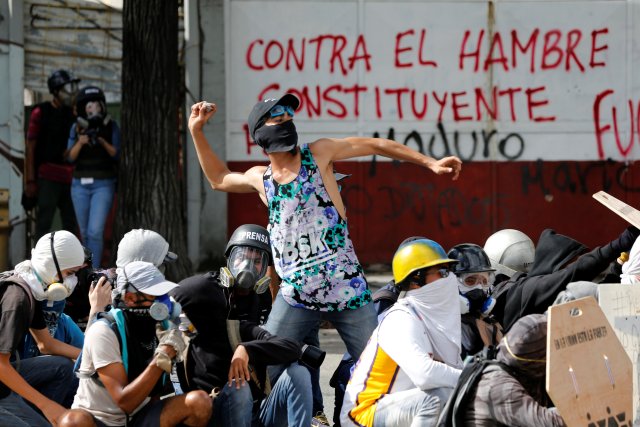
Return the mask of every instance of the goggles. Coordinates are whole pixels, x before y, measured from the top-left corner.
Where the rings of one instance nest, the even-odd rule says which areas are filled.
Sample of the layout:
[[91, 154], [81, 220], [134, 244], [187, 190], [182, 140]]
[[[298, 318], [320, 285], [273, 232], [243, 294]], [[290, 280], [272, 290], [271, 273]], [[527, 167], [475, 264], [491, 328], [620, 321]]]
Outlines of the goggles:
[[477, 273], [464, 273], [458, 276], [458, 281], [463, 285], [469, 287], [480, 285], [484, 288], [490, 287], [494, 284], [495, 280], [495, 272], [479, 272]]
[[294, 110], [290, 106], [276, 105], [269, 111], [271, 117], [275, 117], [279, 116], [284, 115], [285, 111], [291, 117], [295, 116], [294, 115]]
[[436, 274], [440, 275], [441, 278], [445, 278], [448, 277], [451, 272], [450, 267], [440, 267], [442, 268], [434, 269], [436, 270], [432, 269], [426, 271], [426, 275]]

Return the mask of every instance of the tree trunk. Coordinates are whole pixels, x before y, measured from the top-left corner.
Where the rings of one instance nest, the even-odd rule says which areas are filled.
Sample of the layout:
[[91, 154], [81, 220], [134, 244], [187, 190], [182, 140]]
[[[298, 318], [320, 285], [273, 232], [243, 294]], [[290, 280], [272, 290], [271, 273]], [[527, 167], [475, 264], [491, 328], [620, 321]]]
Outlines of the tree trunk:
[[134, 228], [143, 228], [157, 231], [169, 242], [171, 250], [179, 255], [178, 262], [167, 269], [167, 276], [175, 280], [182, 279], [191, 273], [191, 264], [187, 257], [186, 244], [186, 224], [184, 208], [183, 175], [179, 159], [180, 151], [178, 135], [180, 78], [178, 59], [178, 0], [125, 0], [123, 7], [123, 56], [122, 79], [122, 147], [119, 166], [118, 187], [118, 207], [114, 241], [116, 247], [123, 234]]

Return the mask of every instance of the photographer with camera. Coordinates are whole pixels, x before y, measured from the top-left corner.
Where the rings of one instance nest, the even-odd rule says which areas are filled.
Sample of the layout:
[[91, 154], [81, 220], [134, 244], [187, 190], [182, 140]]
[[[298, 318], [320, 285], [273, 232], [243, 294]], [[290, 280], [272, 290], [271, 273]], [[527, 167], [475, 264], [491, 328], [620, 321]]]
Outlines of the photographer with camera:
[[[170, 294], [181, 304], [185, 322], [181, 327], [192, 335], [184, 362], [177, 370], [182, 390], [204, 390], [215, 395], [213, 416], [210, 424], [239, 427], [252, 425], [252, 420], [266, 427], [279, 426], [310, 426], [312, 414], [312, 393], [309, 371], [298, 364], [298, 360], [318, 369], [324, 358], [324, 352], [316, 347], [304, 345], [296, 340], [274, 336], [258, 325], [259, 310], [259, 295], [269, 290], [270, 279], [265, 276], [271, 257], [268, 230], [257, 225], [243, 225], [234, 231], [225, 251], [227, 265], [218, 272], [212, 272], [183, 280]], [[279, 377], [268, 377], [266, 366], [289, 364]]]
[[68, 162], [75, 164], [71, 186], [71, 195], [78, 224], [84, 244], [93, 252], [93, 268], [100, 266], [103, 249], [103, 236], [106, 220], [112, 204], [116, 186], [117, 170], [117, 161], [121, 139], [119, 126], [107, 113], [105, 94], [96, 86], [88, 86], [81, 89], [76, 98], [77, 122], [71, 128], [65, 155]]
[[181, 333], [176, 327], [165, 329], [157, 328], [160, 322], [177, 319], [180, 312], [179, 306], [166, 294], [179, 285], [167, 280], [157, 268], [148, 262], [134, 261], [117, 270], [117, 278], [113, 302], [114, 308], [107, 313], [100, 313], [87, 331], [78, 372], [80, 383], [72, 407], [62, 418], [59, 426], [174, 426], [178, 425], [205, 426], [211, 414], [211, 401], [206, 393], [199, 391], [160, 400], [163, 390], [163, 373], [170, 373], [173, 360], [179, 360], [186, 346]]

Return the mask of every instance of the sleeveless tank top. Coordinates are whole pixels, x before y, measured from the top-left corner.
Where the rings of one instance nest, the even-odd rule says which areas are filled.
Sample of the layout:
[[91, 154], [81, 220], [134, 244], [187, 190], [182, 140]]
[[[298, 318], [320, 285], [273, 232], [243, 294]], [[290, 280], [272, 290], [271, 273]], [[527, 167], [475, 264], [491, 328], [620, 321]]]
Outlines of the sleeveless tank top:
[[263, 176], [269, 212], [269, 230], [275, 269], [282, 280], [281, 291], [285, 301], [292, 306], [321, 311], [340, 311], [346, 309], [356, 309], [368, 303], [372, 298], [361, 266], [354, 251], [345, 220], [339, 215], [323, 183], [319, 169], [307, 144], [301, 146], [301, 167], [298, 175], [291, 183], [279, 184], [273, 179], [271, 165]]

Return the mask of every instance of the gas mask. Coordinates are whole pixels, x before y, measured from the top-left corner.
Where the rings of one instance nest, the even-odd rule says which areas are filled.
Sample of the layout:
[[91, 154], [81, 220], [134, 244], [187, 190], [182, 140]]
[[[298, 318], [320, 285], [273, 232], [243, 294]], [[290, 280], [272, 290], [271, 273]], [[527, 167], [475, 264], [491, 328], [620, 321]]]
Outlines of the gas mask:
[[160, 322], [161, 321], [169, 320], [179, 324], [179, 319], [182, 309], [181, 305], [171, 297], [167, 295], [163, 295], [155, 298], [154, 302], [149, 308], [149, 315], [155, 320]]
[[106, 111], [102, 102], [98, 101], [91, 101], [86, 104], [85, 111], [87, 124], [89, 129], [100, 129], [108, 124], [110, 120], [110, 116], [106, 114]]
[[71, 107], [73, 106], [74, 99], [78, 91], [78, 86], [76, 82], [68, 82], [63, 85], [57, 92], [56, 96], [58, 99], [64, 106]]
[[269, 288], [270, 282], [270, 278], [265, 276], [268, 265], [268, 255], [262, 250], [247, 246], [236, 246], [232, 250], [227, 261], [227, 267], [222, 267], [220, 271], [220, 284], [222, 287], [231, 288], [235, 287], [246, 290], [252, 290], [258, 294], [262, 294]]
[[197, 330], [189, 318], [182, 312], [179, 316], [179, 324], [178, 329], [190, 338], [194, 337], [197, 333]]
[[270, 126], [264, 125], [255, 131], [255, 142], [260, 146], [264, 148], [267, 153], [276, 152], [286, 152], [296, 147], [298, 140], [298, 135], [292, 119], [279, 124]]
[[59, 280], [63, 278], [55, 252], [54, 245], [54, 240], [55, 232], [52, 232], [50, 239], [51, 243], [51, 252], [55, 267], [56, 267], [57, 275], [59, 281], [50, 284], [46, 287], [45, 294], [46, 300], [53, 301], [62, 301], [71, 295], [77, 284], [78, 280], [75, 274], [65, 277], [61, 282]]
[[495, 276], [493, 272], [479, 272], [477, 273], [464, 273], [458, 276], [458, 286], [461, 297], [461, 313], [465, 314], [470, 312], [475, 313], [479, 313], [483, 315], [489, 315], [495, 304], [495, 300], [490, 295], [491, 288], [495, 280]]
[[71, 295], [74, 289], [78, 282], [78, 278], [74, 275], [70, 275], [65, 277], [62, 283], [58, 282], [53, 283], [48, 286], [45, 292], [46, 300], [51, 301], [61, 301], [65, 299]]

